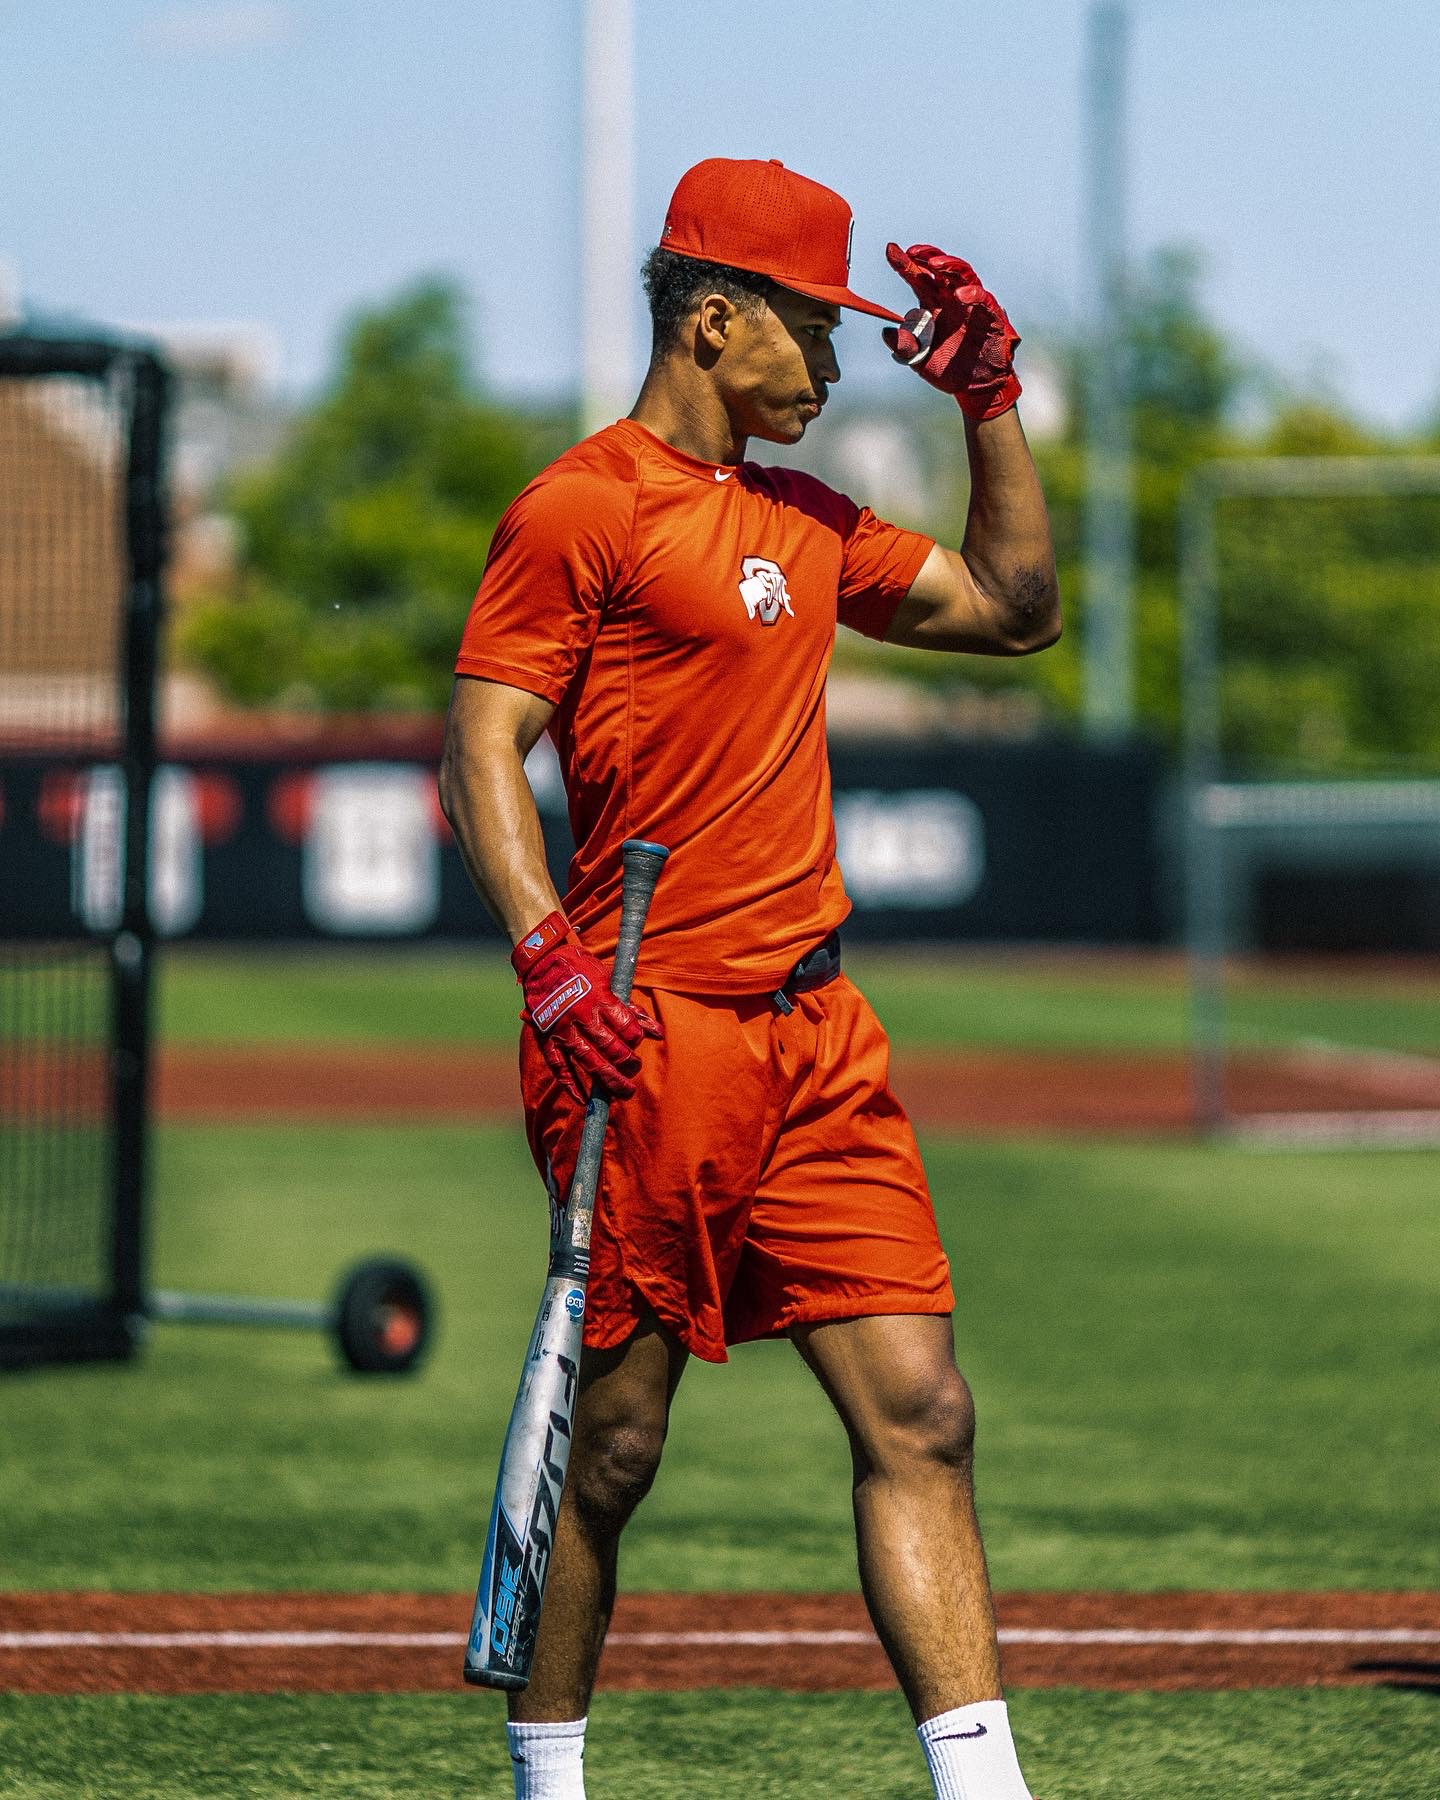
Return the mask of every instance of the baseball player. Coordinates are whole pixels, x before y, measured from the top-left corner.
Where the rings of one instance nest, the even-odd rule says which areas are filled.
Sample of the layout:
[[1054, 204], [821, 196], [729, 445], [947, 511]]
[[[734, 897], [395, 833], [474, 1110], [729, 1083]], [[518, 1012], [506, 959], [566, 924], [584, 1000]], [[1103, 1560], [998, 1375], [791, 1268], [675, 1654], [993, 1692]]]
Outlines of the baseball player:
[[[903, 317], [849, 289], [850, 210], [838, 194], [773, 162], [708, 159], [684, 174], [643, 274], [654, 324], [653, 357], [632, 413], [561, 455], [524, 490], [501, 520], [462, 639], [441, 773], [442, 800], [477, 888], [510, 940], [524, 999], [520, 1062], [527, 1135], [554, 1196], [567, 1191], [586, 1093], [597, 1082], [616, 1102], [592, 1237], [585, 1359], [569, 1469], [529, 1688], [511, 1696], [509, 1738], [519, 1800], [582, 1800], [585, 1717], [615, 1592], [617, 1539], [657, 1472], [673, 1398], [689, 1356], [723, 1362], [728, 1344], [786, 1335], [840, 1415], [852, 1446], [859, 1569], [867, 1606], [913, 1712], [937, 1796], [968, 1800], [1026, 1800], [999, 1679], [991, 1596], [972, 1498], [973, 1401], [953, 1358], [950, 1275], [910, 1123], [888, 1084], [888, 1040], [841, 967], [837, 929], [849, 910], [835, 853], [825, 735], [825, 684], [837, 623], [891, 644], [1011, 656], [1042, 650], [1059, 636], [1059, 603], [1046, 507], [1015, 409], [1015, 331], [968, 264], [925, 244], [887, 254], [918, 303]], [[960, 404], [973, 483], [960, 550], [891, 525], [808, 475], [746, 460], [749, 439], [793, 444], [820, 415], [840, 371], [833, 339], [844, 308], [882, 317], [894, 357]], [[606, 964], [618, 937], [622, 840], [637, 834], [669, 845], [629, 1005], [609, 994]], [[548, 729], [563, 767], [576, 849], [563, 901], [551, 885], [523, 758]]]

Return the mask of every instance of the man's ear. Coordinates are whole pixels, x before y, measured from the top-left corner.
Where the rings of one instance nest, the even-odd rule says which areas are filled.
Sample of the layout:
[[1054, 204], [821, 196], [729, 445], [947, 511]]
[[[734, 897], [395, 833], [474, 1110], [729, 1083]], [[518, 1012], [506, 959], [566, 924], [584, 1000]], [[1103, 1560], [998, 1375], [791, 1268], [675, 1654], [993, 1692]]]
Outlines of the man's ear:
[[699, 341], [714, 355], [723, 350], [738, 310], [733, 302], [723, 295], [714, 292], [705, 296], [701, 303], [696, 329]]

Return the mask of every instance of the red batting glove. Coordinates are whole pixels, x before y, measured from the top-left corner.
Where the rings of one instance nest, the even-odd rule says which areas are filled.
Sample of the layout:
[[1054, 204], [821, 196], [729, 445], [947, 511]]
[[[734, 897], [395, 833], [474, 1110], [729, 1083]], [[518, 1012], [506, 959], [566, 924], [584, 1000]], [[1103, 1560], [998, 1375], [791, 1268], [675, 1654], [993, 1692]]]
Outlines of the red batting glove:
[[[915, 245], [905, 252], [892, 241], [886, 251], [891, 266], [912, 288], [922, 309], [908, 314], [902, 326], [885, 328], [882, 335], [896, 360], [913, 365], [925, 381], [954, 397], [967, 416], [978, 421], [996, 417], [1014, 405], [1022, 389], [1013, 369], [1014, 351], [1020, 340], [999, 302], [981, 284], [970, 263], [927, 245]], [[931, 315], [927, 329], [923, 315]]]
[[522, 1019], [535, 1032], [546, 1062], [565, 1090], [582, 1103], [597, 1084], [609, 1098], [626, 1098], [635, 1092], [631, 1076], [638, 1067], [638, 1046], [645, 1037], [660, 1038], [660, 1027], [643, 1008], [621, 1001], [612, 993], [606, 968], [583, 947], [564, 915], [556, 910], [525, 936], [515, 948], [511, 958], [526, 997]]

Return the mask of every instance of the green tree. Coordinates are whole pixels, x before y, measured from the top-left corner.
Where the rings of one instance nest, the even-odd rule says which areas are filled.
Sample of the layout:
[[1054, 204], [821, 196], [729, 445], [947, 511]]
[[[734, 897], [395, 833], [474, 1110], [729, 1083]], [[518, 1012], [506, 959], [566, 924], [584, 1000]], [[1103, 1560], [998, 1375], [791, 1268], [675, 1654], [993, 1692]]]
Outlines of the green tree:
[[489, 402], [479, 389], [467, 352], [465, 306], [457, 287], [433, 278], [356, 317], [343, 340], [334, 374], [272, 462], [236, 482], [227, 500], [243, 537], [236, 591], [195, 604], [182, 623], [182, 654], [212, 674], [232, 697], [251, 704], [284, 697], [332, 707], [444, 706], [455, 645], [498, 518], [512, 497], [565, 442], [560, 423], [529, 420]]
[[[1347, 773], [1434, 769], [1440, 762], [1440, 495], [1229, 499], [1219, 506], [1217, 529], [1221, 606], [1223, 733], [1229, 757], [1240, 768]], [[1297, 426], [1304, 444], [1323, 443], [1321, 454], [1362, 454], [1377, 448], [1339, 420], [1324, 420], [1312, 412], [1277, 424], [1265, 441], [1293, 454]]]

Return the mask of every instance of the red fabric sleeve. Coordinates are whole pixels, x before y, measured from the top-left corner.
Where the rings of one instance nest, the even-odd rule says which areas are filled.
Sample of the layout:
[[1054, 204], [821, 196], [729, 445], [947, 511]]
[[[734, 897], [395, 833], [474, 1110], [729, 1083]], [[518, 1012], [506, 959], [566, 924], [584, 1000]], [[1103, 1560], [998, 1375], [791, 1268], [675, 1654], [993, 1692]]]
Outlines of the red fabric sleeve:
[[625, 554], [631, 511], [629, 495], [615, 483], [598, 480], [576, 470], [538, 478], [514, 501], [499, 523], [463, 634], [454, 672], [511, 685], [558, 704], [598, 630], [602, 608]]
[[847, 534], [838, 598], [838, 621], [866, 636], [883, 641], [897, 609], [934, 546], [934, 540], [882, 521], [869, 508], [855, 507], [853, 524]]

